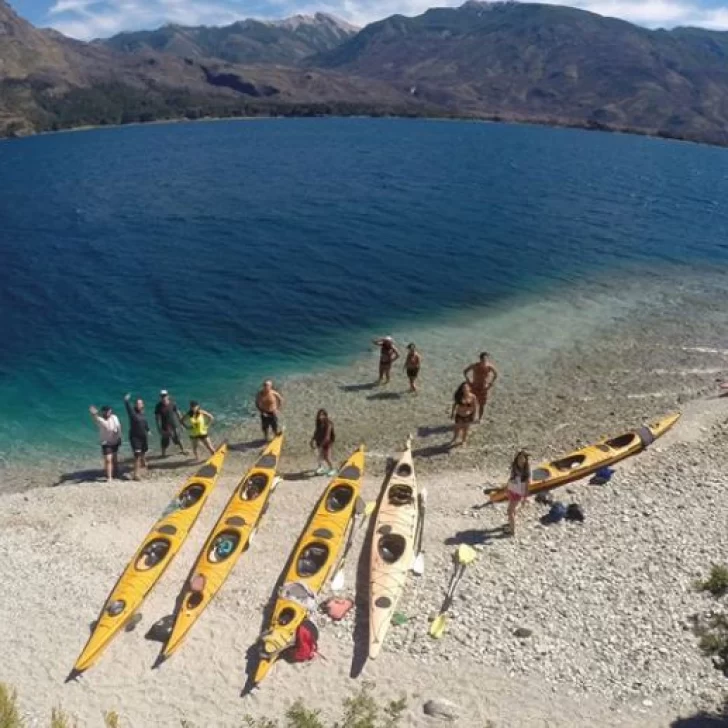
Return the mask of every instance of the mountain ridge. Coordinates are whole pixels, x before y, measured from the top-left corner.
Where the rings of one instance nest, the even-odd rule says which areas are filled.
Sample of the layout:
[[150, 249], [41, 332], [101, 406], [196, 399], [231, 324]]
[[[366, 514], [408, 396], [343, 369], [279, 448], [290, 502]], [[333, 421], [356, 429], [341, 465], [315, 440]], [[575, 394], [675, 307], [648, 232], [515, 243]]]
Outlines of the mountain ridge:
[[575, 8], [529, 3], [486, 3], [470, 0], [458, 8], [432, 8], [417, 16], [394, 15], [357, 30], [325, 13], [273, 21], [243, 20], [223, 28], [171, 26], [123, 34], [89, 44], [68, 38], [54, 31], [36, 29], [0, 0], [0, 135], [16, 135], [83, 125], [211, 116], [357, 114], [455, 117], [537, 123], [649, 134], [728, 146], [728, 33], [692, 28], [651, 30]]

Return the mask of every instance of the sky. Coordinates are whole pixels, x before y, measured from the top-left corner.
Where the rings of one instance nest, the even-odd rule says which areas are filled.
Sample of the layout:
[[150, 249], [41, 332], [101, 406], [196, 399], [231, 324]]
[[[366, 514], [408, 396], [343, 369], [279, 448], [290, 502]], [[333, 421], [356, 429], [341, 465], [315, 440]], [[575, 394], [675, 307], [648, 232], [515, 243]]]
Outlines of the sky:
[[[463, 0], [82, 0], [9, 0], [16, 11], [37, 26], [54, 28], [67, 35], [84, 40], [109, 36], [125, 30], [152, 29], [168, 23], [187, 25], [224, 25], [249, 17], [267, 19], [282, 18], [297, 14], [311, 14], [317, 11], [327, 12], [359, 26], [395, 14], [416, 15], [433, 6], [458, 6]], [[651, 28], [687, 25], [728, 31], [728, 0], [577, 0], [567, 3], [555, 3], [569, 5], [608, 16], [616, 17]]]

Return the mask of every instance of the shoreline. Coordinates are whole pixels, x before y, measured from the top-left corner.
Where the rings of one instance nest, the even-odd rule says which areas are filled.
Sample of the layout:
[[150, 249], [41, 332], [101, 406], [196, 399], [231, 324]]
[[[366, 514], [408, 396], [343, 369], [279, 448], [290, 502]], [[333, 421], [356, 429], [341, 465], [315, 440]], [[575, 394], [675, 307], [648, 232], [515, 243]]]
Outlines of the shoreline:
[[[18, 688], [22, 709], [39, 722], [58, 705], [86, 726], [95, 726], [101, 711], [117, 710], [123, 725], [178, 725], [183, 718], [196, 725], [238, 726], [241, 715], [276, 718], [298, 697], [327, 717], [365, 681], [374, 681], [377, 700], [408, 698], [404, 725], [432, 725], [421, 713], [424, 701], [442, 697], [457, 704], [460, 727], [493, 720], [497, 726], [585, 726], [663, 728], [679, 717], [714, 709], [728, 689], [728, 681], [699, 651], [696, 637], [686, 628], [692, 614], [712, 608], [714, 600], [692, 587], [713, 562], [728, 561], [723, 528], [728, 511], [721, 474], [728, 461], [722, 447], [728, 424], [723, 400], [690, 402], [679, 425], [641, 454], [621, 463], [610, 485], [597, 487], [581, 482], [555, 491], [562, 500], [577, 499], [587, 513], [584, 524], [539, 525], [544, 508], [531, 501], [520, 518], [517, 539], [501, 541], [496, 534], [505, 517], [504, 507], [483, 507], [482, 483], [470, 471], [450, 470], [445, 483], [439, 474], [418, 474], [420, 485], [428, 487], [428, 519], [425, 527], [426, 575], [410, 579], [399, 609], [408, 618], [405, 625], [391, 628], [380, 658], [366, 664], [358, 678], [347, 677], [358, 659], [365, 596], [356, 592], [358, 611], [338, 624], [318, 617], [323, 658], [306, 665], [279, 664], [263, 686], [241, 700], [246, 652], [255, 641], [275, 580], [326, 478], [283, 480], [250, 554], [246, 554], [177, 655], [156, 671], [151, 669], [159, 644], [143, 639], [147, 628], [169, 611], [190, 565], [241, 472], [254, 461], [255, 451], [233, 453], [217, 488], [181, 553], [142, 607], [143, 622], [133, 633], [118, 635], [97, 665], [76, 682], [64, 686], [63, 679], [85, 639], [87, 628], [124, 564], [179, 482], [181, 473], [154, 482], [100, 488], [78, 485], [3, 496], [6, 518], [0, 526], [0, 540], [8, 551], [6, 578], [21, 586], [21, 598], [11, 603], [0, 630], [7, 657], [0, 666], [0, 680]], [[460, 587], [443, 640], [427, 638], [429, 620], [439, 607], [450, 572], [450, 554], [458, 543], [471, 543], [479, 556]], [[353, 597], [366, 540], [358, 537], [347, 570], [347, 594]], [[374, 498], [381, 484], [385, 462], [367, 461], [364, 497]], [[514, 629], [525, 626], [533, 632], [527, 639], [513, 637]], [[696, 456], [707, 458], [708, 469], [694, 466]], [[48, 619], [48, 601], [54, 604], [53, 619]]]
[[352, 113], [322, 113], [318, 114], [274, 113], [249, 116], [226, 116], [214, 115], [197, 118], [176, 117], [146, 121], [135, 121], [110, 124], [83, 124], [66, 128], [55, 129], [43, 129], [37, 131], [0, 135], [0, 141], [12, 141], [50, 135], [140, 126], [228, 121], [262, 121], [292, 119], [385, 119], [412, 120], [513, 125], [520, 126], [535, 126], [554, 129], [566, 129], [641, 137], [671, 142], [680, 142], [722, 149], [728, 148], [728, 142], [717, 142], [674, 133], [665, 130], [634, 127], [613, 126], [590, 120], [556, 120], [548, 118], [510, 116], [496, 113], [490, 114], [461, 114], [456, 112], [430, 113], [392, 113], [372, 111], [372, 114]]
[[[320, 406], [328, 409], [336, 424], [338, 441], [333, 456], [338, 459], [363, 442], [373, 458], [385, 459], [412, 433], [418, 469], [425, 473], [462, 468], [488, 472], [506, 472], [512, 453], [525, 446], [535, 461], [558, 456], [605, 435], [617, 435], [677, 408], [684, 401], [717, 392], [716, 379], [728, 378], [728, 351], [722, 350], [722, 322], [712, 308], [713, 297], [723, 286], [723, 276], [705, 283], [701, 303], [695, 296], [703, 278], [685, 282], [684, 291], [665, 299], [664, 283], [642, 292], [624, 284], [622, 301], [611, 288], [602, 290], [588, 284], [573, 286], [568, 301], [555, 292], [523, 297], [512, 305], [394, 323], [389, 331], [401, 347], [414, 339], [425, 356], [418, 395], [410, 395], [404, 374], [396, 363], [390, 386], [374, 386], [378, 353], [372, 348], [347, 360], [344, 355], [306, 372], [271, 375], [286, 401], [281, 415], [287, 436], [287, 458], [298, 471], [310, 467], [314, 457], [308, 447], [315, 412]], [[0, 494], [36, 487], [93, 481], [102, 474], [96, 432], [89, 421], [84, 449], [0, 459]], [[469, 446], [450, 451], [445, 446], [451, 435], [450, 396], [461, 381], [460, 371], [476, 358], [479, 347], [490, 350], [500, 375], [487, 407], [483, 424], [472, 428]], [[248, 411], [213, 411], [221, 423], [210, 432], [216, 444], [224, 439], [242, 452], [258, 446], [262, 434], [252, 404], [254, 390], [236, 398]], [[159, 441], [155, 431], [150, 433], [151, 481], [156, 467], [163, 478], [169, 468], [191, 467], [191, 463], [172, 453], [166, 461], [159, 460]], [[126, 415], [118, 406], [124, 437], [119, 459], [130, 463]], [[683, 297], [690, 300], [699, 323], [685, 327]], [[589, 340], [583, 342], [579, 331], [588, 330]], [[154, 400], [149, 398], [146, 409], [152, 413]]]

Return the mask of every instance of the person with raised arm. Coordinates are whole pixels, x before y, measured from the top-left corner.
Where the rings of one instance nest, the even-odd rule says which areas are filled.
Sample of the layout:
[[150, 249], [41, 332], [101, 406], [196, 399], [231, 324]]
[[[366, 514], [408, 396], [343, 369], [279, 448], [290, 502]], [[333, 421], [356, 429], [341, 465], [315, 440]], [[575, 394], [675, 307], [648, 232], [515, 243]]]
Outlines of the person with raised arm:
[[98, 429], [106, 480], [110, 481], [118, 476], [118, 451], [122, 441], [121, 430], [121, 425], [118, 418], [113, 412], [111, 406], [104, 406], [99, 410], [92, 404], [89, 408], [91, 417]]

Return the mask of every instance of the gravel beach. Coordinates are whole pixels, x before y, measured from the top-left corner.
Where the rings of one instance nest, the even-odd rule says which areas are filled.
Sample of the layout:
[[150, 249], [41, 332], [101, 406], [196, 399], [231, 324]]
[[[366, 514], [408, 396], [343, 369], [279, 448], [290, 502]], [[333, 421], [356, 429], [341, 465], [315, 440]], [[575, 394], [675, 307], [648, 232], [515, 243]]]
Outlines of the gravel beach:
[[[728, 681], [699, 650], [689, 619], [715, 606], [715, 600], [693, 588], [714, 563], [728, 563], [728, 498], [724, 475], [728, 461], [728, 400], [715, 397], [717, 380], [728, 378], [728, 351], [722, 341], [728, 317], [716, 304], [725, 279], [717, 275], [709, 281], [687, 280], [670, 293], [625, 284], [623, 298], [577, 290], [567, 306], [554, 298], [526, 303], [514, 314], [469, 315], [429, 329], [390, 332], [402, 343], [415, 339], [425, 355], [420, 395], [408, 395], [401, 371], [387, 388], [370, 387], [376, 364], [376, 353], [319, 374], [284, 380], [286, 439], [281, 484], [255, 542], [177, 655], [155, 672], [151, 670], [159, 645], [143, 638], [148, 627], [169, 612], [193, 559], [243, 470], [254, 461], [259, 433], [253, 418], [225, 432], [233, 448], [217, 489], [186, 544], [142, 609], [143, 621], [133, 633], [119, 635], [96, 667], [74, 684], [62, 684], [104, 600], [134, 549], [193, 465], [182, 459], [154, 460], [148, 481], [100, 483], [94, 460], [4, 466], [0, 529], [6, 599], [0, 624], [0, 680], [16, 686], [31, 725], [43, 725], [53, 706], [61, 705], [85, 726], [100, 725], [102, 710], [118, 710], [124, 726], [178, 726], [184, 717], [194, 725], [237, 726], [244, 714], [279, 717], [297, 696], [326, 713], [364, 679], [374, 681], [382, 698], [408, 697], [404, 725], [435, 725], [421, 710], [426, 699], [446, 698], [458, 705], [457, 725], [536, 726], [662, 726], [718, 704], [728, 690]], [[363, 607], [337, 625], [321, 619], [321, 650], [326, 658], [305, 666], [281, 664], [257, 692], [241, 699], [248, 650], [261, 629], [262, 612], [296, 538], [326, 480], [306, 475], [314, 461], [307, 445], [315, 408], [327, 407], [337, 423], [337, 461], [362, 440], [369, 450], [364, 496], [375, 499], [389, 457], [396, 454], [408, 432], [414, 433], [418, 480], [428, 488], [425, 576], [411, 578], [400, 608], [408, 623], [392, 629], [378, 661], [361, 666]], [[532, 501], [521, 512], [516, 539], [500, 538], [506, 507], [484, 505], [483, 487], [502, 483], [515, 450], [526, 446], [536, 462], [675, 410], [684, 412], [678, 426], [644, 453], [621, 464], [607, 486], [576, 484], [554, 491], [558, 499], [583, 505], [585, 523], [540, 524], [545, 508]], [[449, 452], [449, 403], [461, 371], [485, 346], [502, 372], [482, 425], [474, 428], [469, 446]], [[443, 640], [427, 637], [428, 619], [439, 608], [449, 576], [451, 554], [459, 542], [474, 545], [480, 553], [459, 589]], [[349, 593], [354, 597], [358, 563], [353, 557], [346, 568]]]

